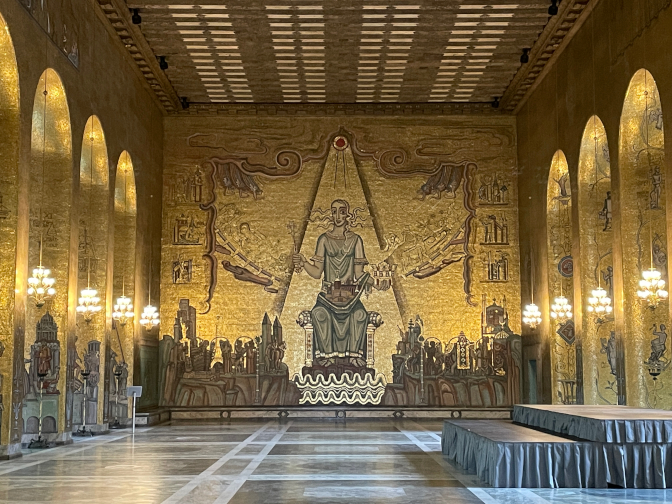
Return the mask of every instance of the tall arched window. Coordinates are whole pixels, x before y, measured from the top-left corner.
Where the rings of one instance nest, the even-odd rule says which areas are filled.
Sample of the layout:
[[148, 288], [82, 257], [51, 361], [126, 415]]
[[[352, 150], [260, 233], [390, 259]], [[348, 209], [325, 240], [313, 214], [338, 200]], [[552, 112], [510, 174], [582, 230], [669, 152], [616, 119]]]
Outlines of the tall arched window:
[[[104, 394], [98, 392], [103, 388], [104, 361], [107, 339], [107, 276], [109, 235], [108, 230], [110, 196], [109, 189], [109, 166], [105, 135], [98, 117], [92, 115], [87, 121], [84, 129], [80, 165], [78, 275], [78, 294], [80, 298], [78, 309], [83, 309], [82, 299], [87, 289], [92, 296], [98, 298], [98, 312], [80, 313], [78, 317], [77, 334], [77, 352], [82, 360], [82, 370], [75, 369], [75, 380], [86, 381], [87, 386], [77, 389], [74, 396], [73, 422], [76, 426], [82, 424], [85, 414], [86, 425], [103, 424]], [[80, 371], [88, 371], [92, 373], [86, 380]]]
[[115, 321], [110, 344], [109, 360], [107, 367], [110, 377], [109, 395], [110, 399], [110, 420], [122, 422], [128, 415], [128, 404], [126, 394], [126, 384], [132, 384], [134, 341], [134, 333], [138, 322], [136, 314], [140, 313], [136, 305], [133, 310], [127, 307], [134, 304], [135, 294], [136, 216], [136, 192], [134, 171], [131, 156], [124, 150], [118, 161], [115, 180], [114, 223], [114, 278], [113, 291], [115, 299], [115, 310], [119, 315]]
[[[42, 400], [43, 415], [56, 418], [57, 432], [62, 433], [71, 428], [71, 409], [65, 400], [69, 362], [68, 355], [68, 313], [77, 299], [69, 290], [69, 276], [71, 256], [71, 210], [73, 174], [71, 125], [66, 93], [59, 75], [50, 67], [41, 75], [35, 94], [32, 122], [30, 181], [30, 220], [28, 265], [31, 271], [40, 264], [51, 271], [51, 277], [55, 279], [56, 294], [42, 306], [38, 306], [29, 298], [26, 316], [25, 357], [30, 360], [26, 365], [28, 376], [23, 404], [23, 418], [39, 417], [39, 390], [47, 391]], [[37, 374], [46, 373], [42, 380]]]
[[[573, 284], [572, 280], [573, 270], [572, 251], [571, 190], [567, 161], [563, 152], [559, 150], [554, 154], [549, 174], [547, 190], [547, 232], [549, 304], [549, 313], [559, 312], [562, 307], [561, 299], [565, 299], [568, 305], [573, 305]], [[576, 358], [574, 326], [573, 319], [566, 320], [551, 318], [549, 341], [551, 352], [552, 376], [554, 389], [553, 400], [564, 404], [572, 404], [576, 402]]]
[[[612, 251], [613, 245], [610, 158], [606, 132], [602, 122], [597, 116], [592, 116], [586, 124], [583, 135], [579, 160], [578, 183], [578, 203], [581, 275], [580, 281], [583, 309], [581, 319], [581, 328], [583, 345], [584, 389], [585, 404], [619, 404], [618, 379], [619, 367], [616, 354], [617, 342], [614, 330], [613, 303], [613, 268]], [[611, 303], [607, 306], [607, 297]]]
[[5, 406], [0, 419], [0, 444], [8, 444], [11, 425], [11, 408], [6, 405], [12, 396], [13, 360], [23, 361], [23, 354], [14, 356], [14, 315], [15, 291], [17, 279], [25, 286], [25, 278], [17, 278], [16, 250], [17, 246], [17, 212], [19, 145], [19, 85], [18, 70], [12, 40], [4, 18], [0, 15], [0, 85], [0, 158], [0, 346], [4, 347], [4, 358], [0, 360], [0, 376], [4, 377], [0, 391], [5, 400]]
[[663, 384], [672, 379], [672, 370], [669, 366], [670, 354], [666, 341], [669, 325], [669, 312], [668, 301], [651, 310], [638, 298], [639, 282], [643, 273], [653, 268], [659, 272], [664, 280], [668, 280], [667, 242], [666, 221], [663, 117], [659, 93], [652, 75], [642, 68], [632, 78], [624, 101], [620, 126], [619, 149], [619, 179], [621, 232], [623, 263], [623, 302], [626, 391], [628, 405], [668, 409], [672, 407], [672, 397], [662, 392]]

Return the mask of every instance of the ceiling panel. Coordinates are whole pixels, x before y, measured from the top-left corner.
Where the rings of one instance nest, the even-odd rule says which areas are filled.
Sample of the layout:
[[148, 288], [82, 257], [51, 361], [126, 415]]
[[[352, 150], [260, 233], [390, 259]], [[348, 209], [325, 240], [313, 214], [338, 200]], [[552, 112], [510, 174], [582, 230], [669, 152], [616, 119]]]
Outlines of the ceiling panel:
[[488, 102], [503, 95], [519, 69], [522, 50], [533, 46], [548, 23], [548, 2], [540, 0], [495, 0], [430, 0], [399, 2], [352, 0], [325, 1], [307, 0], [207, 0], [186, 2], [179, 0], [128, 0], [128, 8], [139, 8], [142, 19], [140, 29], [155, 56], [165, 56], [169, 66], [165, 74], [177, 95], [194, 103], [253, 104], [328, 103], [395, 103]]

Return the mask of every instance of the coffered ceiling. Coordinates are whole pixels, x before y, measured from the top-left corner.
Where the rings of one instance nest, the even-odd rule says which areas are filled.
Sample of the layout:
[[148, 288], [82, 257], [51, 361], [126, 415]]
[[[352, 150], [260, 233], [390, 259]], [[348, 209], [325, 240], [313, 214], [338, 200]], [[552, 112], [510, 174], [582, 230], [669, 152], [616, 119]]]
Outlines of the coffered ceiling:
[[[412, 1], [346, 0], [126, 0], [98, 0], [106, 16], [167, 112], [182, 110], [180, 98], [196, 106], [280, 104], [423, 104], [486, 105], [501, 97], [506, 108], [515, 107], [590, 0], [563, 0], [558, 16], [548, 17], [549, 0], [418, 0]], [[133, 25], [128, 9], [138, 9], [143, 22]], [[524, 48], [531, 49], [530, 62], [522, 66], [520, 58]], [[169, 68], [161, 70], [156, 60], [164, 56]]]

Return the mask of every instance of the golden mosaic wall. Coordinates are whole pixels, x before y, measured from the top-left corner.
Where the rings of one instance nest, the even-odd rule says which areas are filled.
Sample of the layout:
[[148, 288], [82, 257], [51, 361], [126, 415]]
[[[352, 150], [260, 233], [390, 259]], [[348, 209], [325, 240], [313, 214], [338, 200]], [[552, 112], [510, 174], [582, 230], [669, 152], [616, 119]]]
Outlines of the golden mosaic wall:
[[12, 412], [11, 404], [14, 321], [16, 263], [15, 259], [17, 242], [16, 228], [17, 224], [18, 166], [19, 94], [18, 71], [13, 46], [5, 20], [0, 15], [0, 131], [4, 132], [0, 139], [0, 360], [0, 393], [5, 408], [0, 414], [0, 444], [6, 444], [9, 438]]
[[654, 311], [642, 305], [637, 297], [641, 272], [653, 266], [663, 273], [663, 277], [667, 282], [667, 248], [663, 111], [657, 87], [651, 74], [645, 70], [640, 70], [633, 76], [624, 102], [620, 127], [619, 150], [622, 250], [623, 259], [624, 327], [625, 367], [628, 405], [668, 409], [672, 406], [672, 397], [664, 384], [669, 383], [672, 371], [669, 366], [670, 358], [666, 345], [669, 316], [667, 301]]
[[583, 366], [584, 400], [586, 404], [618, 404], [617, 366], [618, 350], [615, 338], [613, 312], [598, 315], [587, 311], [588, 301], [592, 291], [600, 287], [605, 290], [613, 305], [614, 294], [613, 283], [613, 229], [611, 191], [611, 177], [609, 148], [604, 125], [596, 115], [587, 122], [583, 135], [579, 160], [578, 203], [580, 250], [580, 286], [583, 293], [580, 334], [583, 344]]
[[[81, 374], [82, 370], [94, 368], [88, 379], [88, 387], [92, 390], [97, 386], [97, 394], [96, 423], [103, 423], [104, 411], [104, 396], [103, 391], [105, 371], [105, 358], [109, 327], [107, 285], [109, 228], [108, 224], [109, 208], [109, 165], [105, 135], [99, 119], [93, 115], [87, 122], [84, 129], [80, 167], [79, 198], [79, 210], [78, 282], [77, 289], [81, 296], [82, 289], [89, 287], [96, 290], [101, 310], [92, 316], [92, 320], [87, 323], [82, 315], [78, 315], [77, 327], [76, 358], [78, 366], [74, 377], [78, 392], [84, 393], [84, 380]], [[89, 344], [96, 341], [100, 343], [97, 357], [95, 351], [89, 352]], [[80, 423], [80, 412], [75, 415], [74, 422]], [[93, 395], [91, 391], [87, 391], [87, 395]]]
[[[136, 272], [135, 258], [136, 252], [136, 223], [137, 213], [135, 180], [132, 159], [128, 152], [124, 150], [119, 159], [116, 170], [114, 204], [114, 285], [113, 289], [115, 302], [117, 298], [123, 294], [133, 303], [135, 299], [135, 287], [134, 283]], [[134, 352], [134, 332], [138, 323], [137, 316], [132, 321], [128, 321], [126, 325], [116, 324], [112, 332], [110, 342], [110, 350], [116, 354], [114, 357], [118, 364], [126, 363], [127, 384], [133, 384], [133, 366]], [[140, 314], [142, 307], [135, 306], [135, 313]], [[116, 382], [111, 389], [116, 390]], [[120, 396], [120, 402], [126, 401]]]
[[43, 266], [51, 269], [56, 291], [55, 297], [42, 308], [38, 308], [29, 300], [27, 305], [26, 322], [25, 355], [29, 356], [35, 337], [36, 324], [48, 310], [59, 328], [58, 336], [60, 347], [60, 371], [58, 375], [58, 396], [57, 429], [62, 433], [67, 426], [65, 396], [66, 390], [68, 306], [76, 295], [69, 293], [69, 278], [72, 178], [72, 142], [69, 111], [64, 88], [59, 76], [53, 69], [48, 69], [42, 74], [35, 93], [31, 150], [30, 181], [30, 241], [28, 259], [29, 269], [34, 268], [40, 261], [40, 238], [43, 244]]
[[[571, 236], [572, 238], [571, 189], [567, 161], [562, 151], [557, 151], [553, 157], [547, 185], [547, 235], [549, 302], [548, 315], [556, 297], [564, 296], [573, 306], [573, 265]], [[576, 400], [576, 352], [573, 320], [561, 323], [552, 319], [549, 315], [550, 331], [549, 341], [551, 354], [552, 380], [554, 390], [553, 403], [573, 404]]]
[[391, 381], [391, 356], [409, 320], [419, 314], [424, 322], [425, 335], [446, 342], [463, 331], [473, 341], [481, 336], [481, 296], [501, 302], [506, 297], [512, 331], [520, 333], [520, 302], [515, 128], [512, 118], [299, 118], [180, 118], [167, 118], [165, 132], [160, 335], [173, 335], [179, 299], [187, 299], [197, 311], [196, 333], [199, 339], [253, 337], [259, 334], [264, 313], [279, 317], [287, 346], [285, 357], [290, 377], [301, 371], [305, 356], [303, 330], [295, 322], [301, 311], [312, 309], [321, 284], [293, 267], [291, 258], [295, 251], [309, 259], [314, 255], [316, 240], [329, 226], [320, 225], [333, 199], [346, 199], [359, 215], [356, 231], [362, 238], [370, 273], [384, 262], [394, 268], [393, 288], [387, 291], [375, 291], [362, 300], [368, 311], [379, 311], [385, 323], [375, 333], [375, 369]]

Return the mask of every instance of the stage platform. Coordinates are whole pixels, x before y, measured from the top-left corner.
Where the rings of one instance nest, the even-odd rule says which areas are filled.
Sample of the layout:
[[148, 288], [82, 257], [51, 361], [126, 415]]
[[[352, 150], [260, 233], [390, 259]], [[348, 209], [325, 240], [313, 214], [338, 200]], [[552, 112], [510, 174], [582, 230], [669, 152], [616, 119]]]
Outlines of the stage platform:
[[610, 406], [514, 406], [514, 422], [498, 420], [444, 420], [442, 443], [443, 454], [470, 472], [474, 473], [494, 487], [553, 488], [604, 488], [610, 485], [625, 488], [672, 488], [672, 414], [666, 411]]
[[589, 443], [577, 442], [530, 429], [503, 420], [446, 420], [443, 427], [442, 450], [444, 454], [470, 473], [474, 473], [493, 487], [536, 488], [576, 487], [587, 488], [602, 488], [607, 486], [605, 475], [606, 469], [605, 461]]
[[659, 410], [643, 409], [624, 406], [541, 405], [514, 405], [512, 420], [516, 423], [555, 434], [582, 440], [606, 443], [672, 443], [672, 412]]

